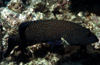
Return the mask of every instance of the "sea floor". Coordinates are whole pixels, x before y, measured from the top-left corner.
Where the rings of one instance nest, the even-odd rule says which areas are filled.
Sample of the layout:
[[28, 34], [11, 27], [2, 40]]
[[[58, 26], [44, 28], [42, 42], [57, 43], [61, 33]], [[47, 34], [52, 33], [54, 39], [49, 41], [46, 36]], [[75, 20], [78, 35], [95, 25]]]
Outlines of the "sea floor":
[[[49, 1], [51, 0], [46, 0], [52, 4], [49, 4], [54, 6], [51, 8], [48, 9], [48, 7], [46, 8], [42, 7], [45, 6], [40, 4], [37, 5], [36, 3], [35, 7], [37, 7], [36, 10], [38, 12], [34, 13], [33, 5], [32, 6], [33, 7], [26, 10], [22, 11], [24, 13], [18, 13], [20, 10], [21, 12], [19, 5], [23, 6], [23, 4], [17, 3], [12, 3], [7, 7], [2, 6], [3, 8], [0, 8], [0, 17], [2, 15], [5, 14], [7, 15], [3, 17], [1, 17], [0, 18], [0, 22], [3, 22], [6, 30], [10, 27], [6, 25], [10, 22], [11, 24], [16, 24], [15, 20], [16, 21], [19, 22], [19, 23], [23, 21], [23, 18], [26, 22], [26, 20], [30, 20], [30, 21], [36, 19], [34, 20], [47, 19], [51, 19], [64, 20], [71, 21], [75, 23], [81, 24], [82, 26], [87, 28], [91, 30], [99, 39], [99, 42], [93, 46], [92, 45], [88, 45], [87, 44], [86, 49], [82, 49], [82, 47], [80, 46], [69, 46], [71, 45], [65, 46], [62, 45], [58, 46], [54, 46], [53, 49], [51, 47], [53, 46], [48, 44], [42, 43], [41, 43], [34, 45], [30, 46], [25, 49], [17, 51], [16, 50], [18, 46], [15, 47], [7, 58], [3, 58], [2, 55], [4, 52], [5, 51], [3, 47], [2, 46], [2, 38], [4, 38], [5, 33], [1, 33], [0, 31], [0, 65], [100, 65], [100, 7], [99, 7], [100, 5], [98, 1], [96, 0], [77, 0], [56, 0], [58, 1], [54, 0], [53, 4], [52, 1], [53, 0]], [[7, 12], [8, 13], [13, 11], [15, 14], [12, 13], [8, 15], [9, 14], [3, 13], [3, 14], [1, 12], [4, 8], [7, 8], [5, 12]], [[25, 18], [22, 17], [24, 17], [23, 14], [26, 13], [25, 15], [27, 15], [27, 19]], [[16, 16], [21, 14], [22, 18], [20, 20], [20, 17]], [[49, 9], [52, 10], [52, 8], [55, 9], [51, 12], [48, 11]], [[55, 4], [60, 5], [57, 7], [53, 8], [55, 6]], [[0, 1], [1, 4], [3, 5], [2, 1], [4, 0], [0, 0]], [[27, 0], [27, 2], [28, 4], [30, 0]], [[43, 11], [42, 12], [40, 8], [42, 8]], [[1, 20], [1, 19], [6, 19], [2, 21]], [[39, 13], [37, 10], [37, 9], [39, 9]], [[14, 25], [15, 28], [15, 26], [18, 27], [16, 25]], [[31, 3], [32, 4], [35, 4], [33, 3], [35, 2]], [[18, 9], [18, 12], [16, 12], [17, 11]], [[12, 26], [13, 26], [13, 25], [9, 25]], [[17, 28], [13, 29], [14, 30]], [[30, 4], [30, 8], [31, 6]], [[16, 13], [17, 15], [15, 15]], [[15, 10], [14, 9], [15, 7]], [[32, 14], [29, 14], [30, 13]], [[57, 17], [54, 17], [55, 16]], [[33, 16], [33, 19], [32, 18]], [[12, 22], [13, 21], [15, 22]], [[6, 45], [7, 47], [7, 44]]]

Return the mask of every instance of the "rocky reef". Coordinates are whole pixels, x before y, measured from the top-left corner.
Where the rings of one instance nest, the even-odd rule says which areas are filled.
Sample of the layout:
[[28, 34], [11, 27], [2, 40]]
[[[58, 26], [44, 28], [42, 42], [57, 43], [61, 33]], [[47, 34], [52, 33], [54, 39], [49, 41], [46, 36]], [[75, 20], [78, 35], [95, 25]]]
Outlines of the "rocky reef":
[[[24, 0], [10, 0], [8, 1], [4, 0], [0, 0], [0, 4], [2, 4], [2, 6], [0, 6], [0, 26], [4, 26], [2, 27], [3, 31], [1, 33], [0, 31], [0, 36], [2, 40], [0, 40], [0, 59], [1, 65], [7, 65], [5, 64], [12, 65], [21, 65], [25, 64], [34, 65], [53, 65], [57, 64], [57, 65], [61, 64], [62, 65], [67, 64], [71, 65], [70, 64], [73, 60], [73, 58], [75, 58], [74, 61], [75, 61], [74, 63], [78, 64], [77, 61], [80, 59], [82, 59], [83, 60], [78, 63], [80, 64], [78, 65], [81, 65], [85, 64], [86, 61], [83, 61], [86, 60], [92, 57], [94, 58], [94, 59], [100, 56], [99, 53], [100, 55], [100, 16], [96, 14], [98, 14], [99, 9], [96, 4], [96, 2], [91, 6], [95, 6], [92, 8], [90, 8], [94, 10], [91, 13], [89, 9], [88, 11], [88, 6], [92, 5], [91, 4], [87, 4], [88, 2], [92, 3], [88, 0], [89, 1], [82, 0], [82, 2], [81, 2], [78, 0], [75, 1], [71, 0]], [[51, 19], [64, 20], [71, 21], [78, 24], [83, 25], [81, 26], [85, 27], [91, 31], [98, 37], [99, 41], [99, 42], [94, 43], [91, 45], [87, 46], [87, 48], [86, 52], [82, 52], [85, 51], [80, 49], [82, 48], [79, 46], [65, 46], [65, 48], [63, 49], [58, 49], [62, 47], [63, 46], [59, 46], [53, 48], [55, 49], [50, 49], [51, 46], [48, 44], [42, 43], [44, 44], [38, 44], [30, 46], [29, 46], [25, 52], [17, 51], [15, 50], [17, 47], [11, 52], [10, 56], [5, 59], [1, 58], [1, 55], [7, 48], [8, 43], [7, 42], [9, 36], [13, 34], [18, 34], [18, 28], [21, 23], [29, 21], [44, 20], [49, 20], [47, 19]], [[80, 7], [76, 6], [81, 4], [78, 3], [84, 3], [84, 6], [87, 6], [87, 9], [81, 10], [81, 5]], [[75, 9], [74, 6], [79, 8], [75, 10], [72, 10], [72, 8]], [[75, 57], [75, 53], [77, 57], [79, 55], [80, 55], [79, 59], [78, 58]], [[7, 4], [6, 5], [2, 2], [7, 2]], [[82, 58], [85, 57], [87, 57], [88, 55], [88, 58], [86, 59]], [[83, 56], [83, 57], [82, 57], [82, 53], [85, 53]], [[91, 59], [89, 62], [92, 61]], [[67, 60], [68, 63], [66, 63]], [[24, 61], [22, 60], [25, 59]], [[66, 61], [64, 61], [65, 59]], [[76, 58], [76, 61], [75, 60]]]

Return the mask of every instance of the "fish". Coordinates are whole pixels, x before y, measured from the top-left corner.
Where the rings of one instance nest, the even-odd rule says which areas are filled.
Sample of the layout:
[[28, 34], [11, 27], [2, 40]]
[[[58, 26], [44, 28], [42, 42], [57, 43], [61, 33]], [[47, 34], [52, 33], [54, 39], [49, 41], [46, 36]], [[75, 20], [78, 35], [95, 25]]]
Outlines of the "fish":
[[80, 25], [79, 24], [68, 21], [62, 20], [38, 20], [34, 21], [28, 21], [23, 23], [19, 25], [19, 32], [18, 30], [19, 34], [16, 36], [17, 35], [13, 36], [10, 36], [8, 40], [8, 48], [6, 52], [4, 53], [3, 57], [7, 57], [15, 46], [18, 45], [19, 45], [19, 48], [24, 48], [25, 46], [25, 48], [29, 45], [33, 45], [39, 43], [45, 43], [58, 45], [61, 44], [62, 40], [60, 39], [62, 38], [67, 41], [70, 45], [78, 45], [83, 46], [88, 44], [92, 44], [93, 43], [98, 42], [98, 38], [88, 29], [87, 29], [84, 27], [83, 27]]

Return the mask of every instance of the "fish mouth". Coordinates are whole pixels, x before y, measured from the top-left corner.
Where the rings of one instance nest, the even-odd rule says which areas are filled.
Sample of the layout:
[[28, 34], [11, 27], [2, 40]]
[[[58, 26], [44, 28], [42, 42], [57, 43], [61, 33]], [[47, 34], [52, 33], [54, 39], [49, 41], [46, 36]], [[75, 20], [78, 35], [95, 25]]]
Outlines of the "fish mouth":
[[100, 40], [98, 39], [99, 38], [95, 39], [95, 41], [90, 44], [92, 44], [96, 43]]
[[97, 38], [96, 41], [97, 42], [100, 40]]

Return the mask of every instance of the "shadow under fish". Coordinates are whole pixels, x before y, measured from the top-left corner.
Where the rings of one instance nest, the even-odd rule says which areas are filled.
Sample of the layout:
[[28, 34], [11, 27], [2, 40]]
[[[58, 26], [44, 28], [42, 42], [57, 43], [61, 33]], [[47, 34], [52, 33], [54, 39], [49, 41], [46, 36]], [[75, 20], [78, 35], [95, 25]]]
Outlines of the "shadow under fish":
[[[19, 49], [25, 48], [30, 45], [33, 45], [39, 43], [46, 43], [50, 44], [59, 45], [63, 43], [61, 42], [66, 42], [67, 40], [68, 44], [63, 44], [66, 45], [79, 45], [84, 46], [88, 44], [95, 43], [93, 42], [98, 42], [98, 40], [96, 36], [88, 29], [85, 29], [87, 28], [81, 26], [81, 25], [67, 21], [61, 20], [38, 20], [36, 21], [30, 21], [22, 23], [19, 27], [19, 34], [17, 35], [13, 35], [9, 37], [8, 42], [8, 46], [7, 50], [3, 55], [4, 58], [8, 56], [14, 47], [17, 45], [19, 46]], [[63, 37], [63, 41], [62, 39]]]

